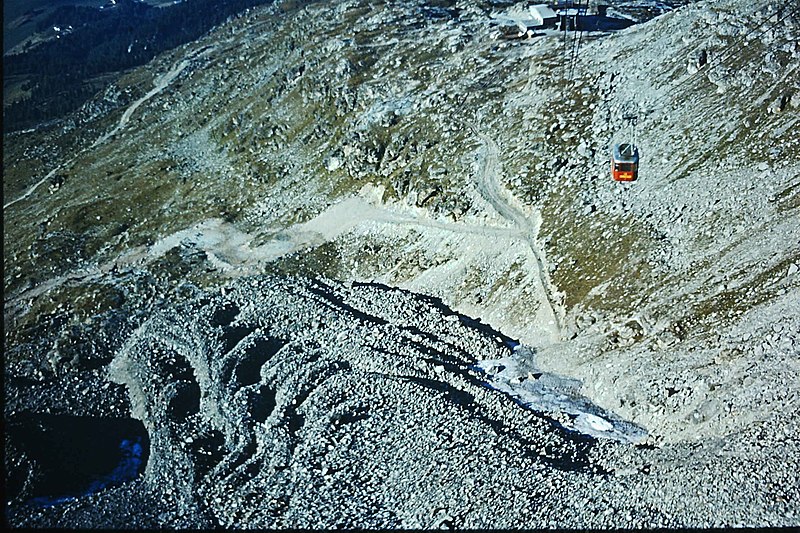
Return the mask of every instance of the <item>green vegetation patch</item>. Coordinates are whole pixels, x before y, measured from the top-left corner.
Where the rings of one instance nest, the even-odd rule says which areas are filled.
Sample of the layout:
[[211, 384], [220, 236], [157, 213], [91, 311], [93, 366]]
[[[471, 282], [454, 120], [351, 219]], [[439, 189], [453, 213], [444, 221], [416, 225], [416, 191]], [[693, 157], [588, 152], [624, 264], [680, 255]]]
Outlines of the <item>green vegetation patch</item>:
[[[637, 296], [648, 291], [651, 286], [652, 270], [645, 259], [652, 236], [647, 227], [632, 214], [615, 216], [598, 211], [585, 214], [579, 206], [578, 199], [573, 192], [566, 190], [562, 193], [550, 196], [543, 210], [543, 234], [551, 236], [548, 249], [556, 252], [561, 260], [552, 276], [553, 281], [565, 295], [565, 304], [568, 309], [580, 304], [588, 308], [618, 311], [630, 311]], [[607, 285], [601, 293], [589, 296], [590, 291], [603, 284]]]
[[716, 327], [726, 327], [747, 312], [764, 303], [776, 297], [782, 289], [779, 281], [783, 279], [791, 265], [800, 262], [800, 256], [791, 256], [783, 259], [771, 267], [759, 272], [745, 283], [737, 287], [716, 292], [713, 285], [706, 287], [702, 286], [691, 301], [695, 302], [690, 311], [684, 319], [688, 326], [703, 326], [698, 331], [707, 331]]
[[298, 251], [283, 257], [267, 265], [266, 270], [269, 273], [284, 275], [298, 275], [306, 277], [325, 277], [333, 279], [341, 279], [341, 254], [338, 243], [331, 241], [310, 249]]
[[27, 301], [29, 306], [23, 316], [11, 317], [6, 330], [6, 340], [7, 346], [29, 343], [37, 343], [42, 339], [53, 338], [70, 325], [80, 324], [102, 314], [122, 309], [126, 301], [123, 291], [111, 284], [100, 282], [82, 282], [78, 280], [65, 282]]
[[779, 212], [783, 213], [800, 208], [800, 183], [795, 183], [784, 189], [775, 195], [775, 203]]

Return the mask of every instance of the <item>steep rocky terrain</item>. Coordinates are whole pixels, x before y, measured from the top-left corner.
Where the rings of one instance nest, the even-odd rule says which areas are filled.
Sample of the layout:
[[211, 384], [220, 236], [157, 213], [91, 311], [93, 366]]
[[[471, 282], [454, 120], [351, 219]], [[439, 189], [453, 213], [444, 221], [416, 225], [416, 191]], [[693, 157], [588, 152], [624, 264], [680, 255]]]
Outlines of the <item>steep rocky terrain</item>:
[[[118, 79], [76, 114], [57, 124], [4, 136], [5, 406], [9, 522], [15, 526], [324, 527], [567, 527], [797, 525], [800, 292], [800, 127], [800, 7], [794, 2], [724, 0], [683, 4], [611, 5], [609, 15], [636, 20], [627, 30], [585, 32], [577, 42], [552, 29], [518, 40], [497, 32], [496, 18], [524, 6], [503, 2], [280, 3], [250, 12]], [[44, 430], [44, 415], [84, 420], [141, 420], [148, 445], [146, 468], [139, 477], [50, 506], [34, 503], [54, 475], [24, 434]], [[639, 181], [614, 183], [607, 174], [610, 145], [634, 135], [642, 156]], [[634, 132], [622, 119], [624, 113], [638, 116]]]
[[[437, 300], [382, 285], [264, 277], [234, 282], [224, 291], [192, 300], [146, 322], [126, 342], [109, 368], [109, 379], [127, 386], [133, 416], [144, 421], [150, 440], [150, 456], [142, 483], [12, 517], [15, 522], [30, 526], [149, 526], [160, 524], [181, 527], [448, 527], [487, 528], [526, 525], [572, 527], [794, 524], [797, 468], [787, 468], [786, 456], [797, 458], [797, 441], [785, 432], [786, 425], [758, 424], [737, 435], [663, 447], [621, 445], [568, 432], [552, 419], [524, 409], [482, 385], [476, 359], [501, 359], [508, 351], [499, 333], [475, 326]], [[157, 501], [123, 513], [116, 511], [131, 492], [135, 501]], [[715, 502], [715, 513], [708, 513], [708, 502]]]

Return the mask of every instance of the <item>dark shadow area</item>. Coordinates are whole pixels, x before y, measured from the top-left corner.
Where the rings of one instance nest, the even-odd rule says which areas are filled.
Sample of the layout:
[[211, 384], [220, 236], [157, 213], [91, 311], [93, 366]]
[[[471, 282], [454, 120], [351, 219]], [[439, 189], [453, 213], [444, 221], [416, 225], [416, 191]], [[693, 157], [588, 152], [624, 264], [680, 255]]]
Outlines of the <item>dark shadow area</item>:
[[523, 455], [531, 461], [543, 463], [552, 468], [563, 471], [587, 473], [604, 475], [608, 473], [593, 465], [589, 459], [589, 452], [596, 442], [593, 437], [566, 429], [561, 424], [541, 413], [529, 410], [533, 416], [550, 426], [551, 430], [558, 435], [564, 442], [564, 448], [572, 451], [567, 453], [562, 450], [546, 446], [542, 455], [541, 444], [534, 440], [529, 439], [521, 435], [518, 430], [507, 426], [500, 421], [492, 419], [482, 414], [475, 415], [490, 425], [497, 433], [505, 438], [513, 439], [523, 446]]
[[569, 31], [614, 31], [624, 29], [637, 23], [633, 20], [610, 17], [603, 15], [579, 15], [576, 20], [571, 20], [566, 24]]
[[[470, 414], [488, 425], [499, 435], [505, 439], [514, 440], [524, 448], [523, 455], [531, 461], [545, 464], [549, 467], [562, 471], [605, 474], [592, 465], [589, 459], [589, 452], [596, 442], [595, 438], [566, 429], [562, 425], [541, 413], [527, 409], [533, 416], [549, 425], [552, 431], [560, 436], [564, 442], [566, 451], [547, 447], [541, 455], [542, 448], [539, 443], [523, 436], [518, 430], [480, 412], [472, 394], [460, 390], [445, 382], [430, 379], [407, 376], [403, 376], [399, 378], [416, 383], [426, 388], [442, 392], [447, 400], [466, 409]], [[464, 372], [465, 377], [478, 386], [486, 386]], [[509, 453], [513, 453], [509, 447]]]
[[[522, 406], [527, 411], [544, 422], [565, 441], [566, 447], [573, 451], [566, 454], [553, 449], [541, 457], [538, 444], [525, 438], [516, 430], [479, 412], [470, 394], [459, 390], [444, 382], [414, 377], [403, 377], [425, 387], [445, 393], [447, 399], [466, 408], [475, 416], [489, 425], [499, 434], [518, 441], [527, 450], [526, 454], [530, 459], [545, 463], [550, 467], [560, 470], [602, 474], [589, 460], [589, 452], [596, 443], [596, 439], [565, 427], [545, 414]], [[413, 296], [426, 302], [437, 309], [445, 316], [456, 315], [465, 326], [478, 330], [482, 335], [487, 336], [508, 350], [519, 345], [519, 341], [503, 334], [481, 321], [453, 311], [438, 298], [414, 293], [405, 289], [396, 288], [378, 283], [359, 283], [353, 282], [353, 286], [367, 286], [389, 291], [399, 291]], [[443, 354], [414, 342], [415, 348], [432, 357], [427, 361], [443, 365], [446, 371], [459, 374], [476, 386], [484, 387], [489, 386], [475, 377], [454, 357], [443, 357]], [[412, 328], [426, 338], [436, 338]], [[502, 394], [510, 401], [518, 403], [508, 395]]]
[[162, 344], [157, 347], [163, 350], [155, 350], [152, 360], [152, 364], [157, 375], [163, 376], [165, 380], [172, 381], [186, 380], [187, 381], [195, 381], [193, 368], [183, 356], [165, 345]]
[[229, 451], [224, 463], [220, 464], [215, 475], [220, 479], [225, 478], [230, 478], [231, 482], [242, 485], [254, 476], [245, 478], [245, 470], [241, 468], [246, 462], [252, 460], [257, 450], [257, 445], [256, 440], [251, 438], [245, 440], [242, 446], [237, 450]]
[[[227, 326], [232, 323], [241, 310], [233, 303], [227, 302], [219, 308], [215, 309], [209, 321], [212, 326]], [[200, 304], [204, 306], [208, 304], [201, 301]]]
[[261, 385], [258, 390], [250, 393], [251, 416], [256, 423], [262, 423], [266, 420], [276, 407], [276, 392], [266, 385]]
[[330, 416], [330, 421], [332, 426], [337, 427], [348, 424], [367, 419], [369, 418], [369, 411], [367, 407], [359, 406], [352, 410], [342, 413], [335, 413]]
[[305, 416], [297, 412], [297, 410], [293, 408], [286, 408], [286, 413], [285, 420], [289, 433], [292, 437], [296, 437], [298, 432], [301, 430], [305, 423]]
[[285, 408], [283, 421], [286, 425], [291, 436], [296, 437], [298, 432], [300, 431], [305, 423], [305, 417], [298, 410], [313, 392], [325, 382], [330, 377], [339, 372], [348, 372], [351, 367], [348, 361], [335, 361], [327, 364], [323, 367], [315, 369], [307, 378], [306, 386], [297, 393], [291, 404]]
[[197, 382], [192, 379], [191, 381], [182, 380], [174, 384], [175, 389], [169, 400], [167, 411], [173, 419], [181, 421], [190, 416], [198, 413], [200, 409], [201, 390]]
[[[416, 299], [427, 303], [439, 311], [445, 316], [456, 315], [463, 324], [477, 330], [500, 344], [506, 346], [518, 344], [518, 341], [507, 336], [496, 330], [489, 325], [481, 322], [480, 318], [472, 318], [454, 311], [445, 304], [440, 298], [412, 292], [406, 289], [398, 288], [375, 282], [353, 282], [353, 287], [360, 286], [377, 288], [386, 291], [393, 291], [412, 296]], [[420, 332], [421, 335], [429, 335]], [[416, 328], [405, 328], [411, 330]], [[496, 341], [499, 337], [500, 341]]]
[[[512, 347], [520, 343], [516, 340], [496, 330], [489, 325], [481, 322], [481, 318], [474, 318], [458, 313], [456, 313], [460, 321], [465, 325], [479, 331], [484, 335], [490, 337], [497, 343], [507, 347]], [[443, 303], [442, 305], [442, 309], [448, 309]]]
[[[533, 410], [519, 403], [506, 393], [501, 393], [507, 400], [513, 402], [550, 426], [552, 431], [556, 433], [576, 451], [568, 455], [539, 456], [537, 442], [529, 441], [512, 428], [508, 428], [500, 421], [492, 419], [478, 412], [475, 405], [470, 403], [460, 404], [464, 406], [478, 418], [490, 425], [495, 431], [507, 437], [516, 439], [531, 451], [525, 454], [532, 459], [546, 462], [550, 467], [563, 470], [598, 473], [597, 469], [591, 465], [587, 455], [596, 442], [595, 438], [567, 428], [544, 413]], [[482, 321], [455, 312], [442, 302], [440, 298], [414, 293], [405, 289], [397, 288], [376, 282], [364, 283], [353, 282], [353, 286], [373, 287], [388, 291], [398, 291], [426, 302], [437, 309], [445, 316], [456, 315], [464, 325], [477, 330], [508, 350], [519, 345], [519, 341], [503, 334]], [[414, 342], [415, 347], [431, 357], [428, 361], [443, 365], [446, 371], [459, 374], [476, 386], [491, 388], [488, 384], [476, 378], [453, 357], [443, 358], [443, 354]], [[426, 387], [446, 393], [455, 404], [458, 398], [463, 400], [467, 398], [458, 394], [467, 394], [443, 382], [419, 378], [403, 377]]]
[[409, 376], [403, 376], [403, 379], [416, 383], [424, 387], [444, 393], [445, 398], [449, 401], [465, 408], [473, 414], [476, 408], [474, 404], [474, 396], [468, 392], [460, 390], [445, 382], [431, 379]]
[[[381, 318], [370, 315], [345, 303], [343, 299], [337, 296], [329, 286], [318, 280], [314, 281], [322, 287], [309, 286], [309, 290], [314, 293], [320, 296], [325, 300], [321, 303], [326, 303], [332, 310], [337, 311], [345, 310], [353, 315], [353, 316], [366, 322], [384, 325], [389, 322]], [[356, 282], [352, 284], [356, 287]]]
[[221, 355], [226, 354], [235, 348], [237, 344], [253, 332], [258, 328], [251, 326], [240, 325], [232, 326], [228, 325], [223, 327], [223, 331], [221, 337], [223, 345]]
[[457, 19], [461, 11], [461, 8], [457, 7], [456, 2], [443, 0], [431, 1], [419, 7], [421, 15], [427, 20]]
[[205, 475], [223, 459], [226, 450], [224, 436], [219, 430], [211, 430], [210, 432], [194, 439], [191, 444], [190, 448], [195, 462], [196, 473], [198, 477]]
[[[144, 471], [149, 454], [149, 438], [141, 421], [130, 419], [113, 419], [25, 413], [11, 418], [6, 427], [6, 439], [22, 450], [32, 465], [33, 472], [32, 481], [27, 488], [28, 504], [47, 507], [58, 504], [71, 498], [93, 493], [134, 479]], [[6, 500], [14, 499], [23, 487], [14, 479], [7, 479]]]
[[3, 57], [4, 87], [9, 80], [22, 84], [29, 96], [3, 108], [3, 132], [22, 129], [61, 117], [76, 110], [105, 87], [109, 76], [146, 63], [161, 53], [197, 39], [217, 25], [249, 8], [269, 3], [273, 0], [187, 0], [164, 7], [157, 7], [133, 0], [116, 0], [102, 8], [83, 5], [60, 5], [35, 18], [35, 27], [32, 32], [40, 33], [48, 39], [36, 45], [22, 46], [21, 52]]
[[241, 386], [253, 385], [261, 381], [261, 369], [288, 341], [278, 338], [266, 337], [268, 338], [258, 338], [249, 346], [245, 349], [240, 361], [235, 370], [235, 375], [237, 383]]
[[465, 361], [472, 363], [474, 362], [474, 355], [470, 353], [450, 342], [442, 339], [428, 332], [422, 330], [415, 326], [403, 326], [402, 329], [409, 332], [413, 335], [417, 335], [427, 340], [432, 343], [437, 343], [445, 346], [454, 353], [457, 353], [461, 360], [455, 356], [437, 351], [438, 356], [430, 353], [431, 349], [419, 342], [408, 340], [410, 344], [420, 349], [423, 353], [427, 353], [435, 358], [438, 358], [441, 362], [462, 363]]

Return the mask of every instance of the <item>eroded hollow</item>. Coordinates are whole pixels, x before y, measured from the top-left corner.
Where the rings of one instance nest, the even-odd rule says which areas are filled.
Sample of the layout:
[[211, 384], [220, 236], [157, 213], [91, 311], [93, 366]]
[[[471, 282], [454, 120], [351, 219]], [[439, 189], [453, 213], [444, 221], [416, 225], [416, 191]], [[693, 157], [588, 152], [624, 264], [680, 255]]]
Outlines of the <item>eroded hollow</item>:
[[9, 474], [7, 481], [8, 499], [16, 499], [24, 489], [23, 498], [33, 505], [50, 506], [70, 498], [93, 493], [134, 479], [144, 471], [149, 455], [149, 440], [146, 429], [140, 421], [132, 419], [116, 419], [25, 413], [10, 419], [6, 428], [7, 438], [14, 448], [24, 451], [30, 474], [20, 471]]

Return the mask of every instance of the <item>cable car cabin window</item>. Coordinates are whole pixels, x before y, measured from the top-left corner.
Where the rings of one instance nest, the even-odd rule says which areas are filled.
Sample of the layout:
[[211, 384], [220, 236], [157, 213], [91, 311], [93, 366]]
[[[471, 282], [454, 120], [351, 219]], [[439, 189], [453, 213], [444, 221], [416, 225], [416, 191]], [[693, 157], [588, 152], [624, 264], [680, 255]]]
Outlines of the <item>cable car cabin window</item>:
[[635, 164], [633, 163], [614, 163], [614, 170], [617, 171], [627, 171], [631, 172], [635, 170]]

